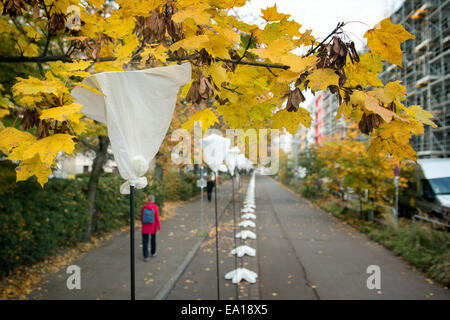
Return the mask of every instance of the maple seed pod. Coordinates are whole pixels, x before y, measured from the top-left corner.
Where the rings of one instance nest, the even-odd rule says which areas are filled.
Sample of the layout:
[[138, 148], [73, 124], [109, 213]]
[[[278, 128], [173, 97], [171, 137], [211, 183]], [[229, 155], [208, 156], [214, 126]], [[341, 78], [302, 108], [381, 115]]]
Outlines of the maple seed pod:
[[6, 13], [11, 17], [13, 18], [22, 13], [22, 9], [26, 10], [27, 8], [26, 1], [24, 0], [10, 0], [3, 4], [3, 15]]
[[198, 104], [201, 102], [201, 98], [199, 92], [199, 87], [200, 83], [198, 80], [194, 80], [196, 81], [193, 81], [189, 90], [186, 96], [186, 101], [194, 104]]
[[65, 14], [61, 13], [56, 13], [52, 15], [48, 21], [48, 26], [49, 32], [50, 34], [54, 34], [59, 30], [61, 30], [65, 28], [66, 23], [66, 19]]
[[298, 109], [301, 102], [305, 101], [305, 99], [299, 88], [295, 88], [297, 89], [290, 91], [289, 96], [288, 94], [288, 99], [287, 103], [286, 108], [288, 112], [296, 112]]
[[361, 132], [365, 134], [370, 134], [373, 130], [374, 129], [378, 128], [382, 122], [382, 118], [377, 114], [372, 113], [372, 114], [367, 115], [364, 113], [358, 125]]

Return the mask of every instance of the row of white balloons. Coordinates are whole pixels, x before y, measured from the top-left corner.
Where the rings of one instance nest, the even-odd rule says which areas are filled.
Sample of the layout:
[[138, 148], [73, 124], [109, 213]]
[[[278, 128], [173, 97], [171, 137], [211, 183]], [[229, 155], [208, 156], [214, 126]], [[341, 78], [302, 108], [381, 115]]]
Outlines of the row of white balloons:
[[242, 170], [250, 170], [253, 166], [252, 162], [241, 153], [238, 147], [230, 148], [231, 143], [230, 139], [214, 134], [212, 134], [202, 139], [203, 160], [212, 171], [216, 172], [220, 171], [225, 172], [229, 171], [231, 175], [234, 175], [235, 168]]
[[[219, 136], [220, 135], [212, 134], [202, 139], [203, 158], [204, 162], [209, 166], [211, 170], [217, 173], [218, 171], [227, 172], [234, 176], [236, 168], [248, 171], [253, 168], [252, 162], [241, 153], [238, 147], [230, 148], [231, 143], [230, 139]], [[240, 212], [244, 214], [241, 217], [242, 221], [238, 225], [245, 228], [250, 227], [255, 228], [256, 224], [249, 219], [256, 219], [256, 216], [253, 214], [255, 209], [255, 175], [253, 173], [249, 183], [243, 209]], [[225, 275], [225, 279], [230, 280], [236, 284], [244, 279], [250, 283], [255, 283], [257, 277], [256, 273], [246, 268], [238, 268], [229, 272]], [[256, 250], [246, 245], [241, 245], [231, 250], [231, 254], [234, 254], [241, 258], [245, 255], [255, 257]], [[245, 241], [247, 238], [256, 239], [256, 234], [249, 230], [244, 230], [236, 234], [236, 238], [240, 238]]]
[[[244, 203], [244, 207], [241, 211], [241, 221], [238, 225], [244, 228], [256, 228], [256, 224], [249, 219], [256, 220], [255, 209], [255, 173], [253, 172], [250, 179]], [[243, 280], [245, 280], [250, 283], [255, 283], [258, 276], [256, 273], [246, 268], [241, 267], [229, 272], [225, 275], [225, 279], [230, 280], [236, 284]], [[236, 254], [239, 258], [243, 258], [246, 255], [253, 257], [256, 255], [256, 249], [246, 245], [241, 245], [231, 250], [231, 254]], [[247, 230], [243, 230], [236, 234], [236, 238], [239, 238], [243, 240], [250, 239], [256, 239], [256, 235], [253, 231]]]

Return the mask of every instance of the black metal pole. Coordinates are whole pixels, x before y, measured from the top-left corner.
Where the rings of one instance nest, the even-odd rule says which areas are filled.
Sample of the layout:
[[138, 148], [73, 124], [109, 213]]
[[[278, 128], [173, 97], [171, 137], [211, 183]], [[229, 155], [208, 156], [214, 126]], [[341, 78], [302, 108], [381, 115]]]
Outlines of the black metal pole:
[[134, 213], [135, 206], [134, 195], [134, 186], [131, 185], [130, 188], [130, 264], [131, 286], [131, 300], [135, 300], [135, 246]]
[[215, 175], [215, 185], [214, 189], [215, 193], [215, 214], [216, 234], [216, 260], [217, 280], [217, 295], [219, 301], [220, 299], [220, 282], [219, 261], [219, 252], [218, 225], [218, 219], [217, 198], [217, 194], [218, 176], [218, 172], [216, 172]]
[[[236, 221], [235, 202], [234, 183], [234, 175], [231, 176], [232, 184], [232, 191], [233, 211], [233, 222], [234, 226], [233, 228], [234, 242], [235, 246], [234, 246], [236, 251], [235, 256], [235, 269], [237, 273], [237, 258], [238, 260], [237, 253], [237, 247], [236, 228], [237, 228]], [[240, 299], [239, 298], [239, 283], [237, 283], [236, 286], [236, 300]]]

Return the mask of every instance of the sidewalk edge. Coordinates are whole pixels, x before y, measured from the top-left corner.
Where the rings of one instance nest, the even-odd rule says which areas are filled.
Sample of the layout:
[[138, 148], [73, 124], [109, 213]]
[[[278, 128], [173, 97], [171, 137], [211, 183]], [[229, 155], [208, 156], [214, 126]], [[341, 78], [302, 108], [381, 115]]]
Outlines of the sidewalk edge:
[[201, 238], [195, 245], [193, 248], [187, 255], [182, 263], [178, 268], [175, 273], [171, 278], [157, 294], [153, 299], [154, 300], [165, 300], [187, 267], [199, 249], [201, 244], [205, 238]]

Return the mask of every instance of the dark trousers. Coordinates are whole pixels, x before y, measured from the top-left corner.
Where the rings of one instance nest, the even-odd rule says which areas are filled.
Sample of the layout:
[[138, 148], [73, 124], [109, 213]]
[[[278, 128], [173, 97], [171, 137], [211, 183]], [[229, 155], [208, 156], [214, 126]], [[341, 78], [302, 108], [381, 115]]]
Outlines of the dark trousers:
[[215, 185], [215, 182], [213, 181], [207, 181], [207, 197], [209, 202], [211, 202], [212, 194], [213, 189]]
[[[149, 256], [148, 247], [149, 238], [149, 234], [142, 234], [143, 250], [143, 254], [144, 258], [147, 258]], [[151, 234], [151, 253], [153, 256], [156, 252], [156, 234]]]

